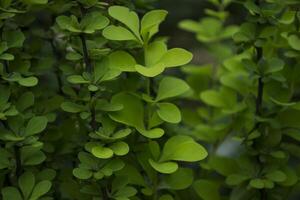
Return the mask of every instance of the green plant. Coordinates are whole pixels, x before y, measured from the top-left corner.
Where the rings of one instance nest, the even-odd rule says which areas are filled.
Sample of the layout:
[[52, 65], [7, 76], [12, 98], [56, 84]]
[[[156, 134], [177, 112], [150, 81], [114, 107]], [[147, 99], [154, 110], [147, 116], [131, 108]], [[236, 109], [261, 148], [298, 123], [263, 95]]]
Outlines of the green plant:
[[[222, 45], [222, 54], [227, 56], [218, 63], [215, 71], [211, 65], [204, 67], [187, 66], [182, 69], [187, 75], [188, 83], [193, 87], [194, 95], [189, 99], [201, 102], [197, 114], [191, 112], [189, 108], [185, 108], [183, 120], [188, 126], [186, 133], [209, 144], [211, 150], [208, 159], [200, 165], [203, 171], [199, 180], [195, 181], [194, 188], [197, 194], [203, 199], [219, 199], [223, 197], [231, 199], [284, 199], [291, 198], [297, 193], [298, 173], [299, 166], [296, 164], [298, 157], [299, 140], [297, 139], [299, 123], [296, 119], [298, 115], [298, 89], [299, 82], [296, 77], [299, 71], [296, 67], [299, 61], [299, 54], [297, 49], [299, 14], [294, 8], [300, 5], [297, 1], [243, 1], [237, 2], [244, 7], [248, 14], [245, 23], [241, 24], [239, 28], [222, 27], [223, 18], [228, 15], [223, 11], [230, 1], [211, 1], [211, 2], [220, 8], [216, 11], [206, 11], [211, 17], [203, 20], [198, 23], [191, 21], [182, 21], [180, 27], [198, 34], [197, 39], [205, 44]], [[236, 43], [236, 54], [227, 54], [233, 50], [222, 42], [228, 30], [234, 30], [233, 38]], [[212, 26], [208, 29], [203, 29], [204, 25], [208, 21]], [[226, 151], [225, 145], [233, 147], [230, 153]], [[222, 194], [218, 192], [221, 188], [229, 191]], [[199, 80], [207, 81], [199, 87]], [[216, 75], [211, 81], [212, 73]], [[223, 34], [218, 34], [221, 30]]]
[[[120, 4], [111, 6], [103, 2], [82, 0], [74, 1], [61, 1], [29, 0], [27, 1], [1, 1], [1, 45], [0, 117], [1, 121], [0, 134], [0, 186], [3, 200], [36, 199], [114, 199], [118, 200], [133, 199], [158, 199], [163, 200], [177, 198], [181, 195], [175, 191], [188, 188], [193, 182], [193, 171], [183, 163], [200, 161], [207, 156], [206, 150], [190, 136], [177, 135], [168, 130], [167, 123], [175, 124], [181, 122], [181, 113], [174, 100], [189, 91], [189, 86], [179, 78], [161, 75], [165, 70], [186, 64], [192, 59], [192, 53], [180, 48], [168, 49], [165, 40], [156, 36], [160, 23], [165, 19], [167, 12], [163, 10], [151, 10], [140, 18], [136, 12]], [[135, 7], [127, 0], [124, 4]]]

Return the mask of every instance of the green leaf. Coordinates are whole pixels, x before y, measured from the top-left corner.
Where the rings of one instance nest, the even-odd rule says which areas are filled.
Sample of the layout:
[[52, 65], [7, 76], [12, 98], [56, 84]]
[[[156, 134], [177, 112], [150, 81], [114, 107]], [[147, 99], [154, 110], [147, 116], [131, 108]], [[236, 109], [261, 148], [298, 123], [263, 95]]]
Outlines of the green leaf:
[[80, 75], [72, 75], [67, 78], [68, 82], [75, 84], [81, 84], [90, 83], [90, 81], [85, 79], [85, 78]]
[[129, 148], [128, 144], [122, 141], [121, 141], [114, 143], [111, 145], [110, 146], [110, 147], [114, 153], [115, 154], [119, 156], [121, 156], [125, 155], [129, 152]]
[[76, 168], [74, 169], [73, 170], [73, 175], [79, 179], [81, 179], [85, 180], [91, 178], [93, 174], [90, 170], [85, 169], [81, 168]]
[[48, 2], [48, 0], [24, 0], [25, 3], [30, 4], [47, 4]]
[[3, 200], [23, 200], [23, 198], [22, 198], [20, 193], [17, 188], [11, 187], [6, 187], [2, 189], [2, 194]]
[[[16, 106], [17, 106], [17, 109], [22, 112], [23, 111], [28, 108], [34, 105], [34, 96], [32, 92], [25, 92], [19, 99]], [[1, 99], [0, 101], [1, 103]]]
[[100, 12], [90, 12], [84, 16], [80, 23], [81, 30], [85, 33], [89, 34], [93, 33], [98, 30], [100, 30], [106, 27], [109, 23], [109, 19], [101, 14]]
[[59, 27], [63, 30], [67, 30], [71, 32], [77, 33], [81, 32], [80, 27], [80, 26], [76, 17], [74, 16], [69, 17], [65, 16], [60, 16], [56, 18], [56, 21]]
[[133, 11], [130, 11], [129, 8], [121, 6], [111, 6], [110, 8], [109, 6], [108, 12], [110, 16], [119, 21], [128, 27], [135, 35], [141, 41], [139, 31], [140, 27], [139, 22], [139, 18], [137, 14]]
[[192, 60], [193, 56], [192, 53], [189, 52], [183, 49], [179, 48], [175, 48], [168, 50], [163, 56], [160, 61], [161, 62], [167, 67], [173, 67], [180, 66], [184, 65], [188, 63]]
[[202, 180], [198, 180], [194, 182], [193, 187], [197, 194], [204, 200], [221, 200], [221, 198], [219, 190], [219, 183], [216, 182], [212, 180], [208, 180], [204, 179]]
[[42, 147], [25, 146], [23, 146], [20, 151], [21, 157], [21, 161], [23, 165], [29, 165], [27, 166], [37, 165], [43, 162], [46, 158], [45, 154], [40, 150], [41, 148]]
[[159, 138], [163, 136], [164, 134], [164, 130], [160, 128], [154, 128], [150, 130], [140, 129], [137, 130], [144, 136], [151, 139]]
[[177, 171], [165, 177], [165, 181], [168, 186], [169, 187], [174, 190], [182, 190], [188, 188], [193, 182], [193, 172], [191, 169], [185, 168], [179, 168]]
[[252, 179], [249, 184], [250, 184], [250, 186], [257, 189], [261, 189], [265, 187], [264, 181], [262, 179], [256, 178], [257, 179]]
[[119, 93], [112, 97], [111, 102], [113, 104], [119, 104], [123, 105], [123, 109], [120, 111], [109, 113], [109, 115], [113, 120], [136, 128], [142, 130], [144, 130], [144, 124], [143, 120], [144, 116], [144, 108], [142, 103], [139, 98], [130, 94], [124, 93]]
[[147, 66], [145, 67], [141, 65], [135, 65], [135, 70], [139, 73], [147, 77], [152, 77], [156, 76], [160, 74], [164, 71], [165, 67], [162, 63], [157, 63], [156, 65], [147, 67]]
[[37, 200], [44, 195], [49, 191], [52, 185], [52, 183], [50, 181], [46, 180], [39, 182], [34, 188], [31, 195], [30, 200]]
[[300, 51], [300, 38], [296, 35], [292, 35], [288, 37], [288, 42], [289, 44], [293, 49], [298, 50]]
[[202, 160], [207, 156], [207, 152], [204, 148], [204, 147], [199, 144], [192, 139], [191, 137], [178, 135], [179, 136], [174, 136], [169, 139], [168, 140], [165, 144], [162, 153], [160, 160], [161, 161], [167, 161], [171, 160], [182, 161], [193, 162]]
[[116, 200], [128, 200], [130, 199], [126, 197], [131, 197], [135, 195], [137, 192], [137, 191], [134, 187], [128, 186], [126, 186], [122, 188], [115, 193], [114, 196]]
[[108, 56], [109, 60], [109, 67], [112, 68], [116, 68], [122, 71], [129, 72], [134, 72], [135, 70], [136, 61], [135, 60], [130, 54], [124, 51], [115, 51]]
[[275, 171], [271, 171], [266, 174], [266, 177], [270, 180], [276, 182], [282, 182], [286, 180], [287, 178], [287, 177], [284, 173], [284, 172], [277, 170], [273, 170]]
[[171, 123], [179, 123], [181, 120], [181, 115], [180, 111], [177, 106], [171, 103], [159, 103], [157, 104], [158, 108], [157, 113], [160, 118], [165, 121]]
[[235, 159], [229, 157], [217, 156], [211, 156], [208, 162], [209, 164], [215, 171], [224, 176], [228, 176], [227, 177], [232, 174], [239, 170], [238, 165]]
[[224, 107], [225, 105], [225, 104], [222, 97], [219, 92], [218, 92], [214, 90], [205, 90], [207, 91], [203, 91], [200, 95], [201, 100], [207, 104], [210, 105], [217, 107]]
[[151, 37], [157, 33], [159, 28], [160, 23], [165, 20], [166, 16], [167, 16], [168, 12], [164, 10], [152, 10], [154, 11], [147, 12], [143, 17], [141, 21], [141, 34], [145, 42], [151, 39]]
[[26, 127], [25, 131], [25, 135], [28, 136], [40, 133], [41, 132], [46, 128], [48, 121], [47, 117], [41, 116], [37, 116], [39, 117], [34, 117], [30, 119]]
[[23, 45], [23, 41], [24, 43], [25, 38], [24, 34], [19, 30], [14, 30], [12, 31], [4, 31], [3, 34], [3, 40], [7, 42], [7, 48], [22, 47]]
[[35, 178], [33, 173], [31, 172], [25, 172], [25, 173], [21, 175], [18, 181], [19, 186], [22, 192], [24, 197], [26, 198], [24, 199], [28, 199], [34, 187], [35, 183]]
[[264, 73], [267, 74], [274, 73], [280, 71], [284, 68], [284, 64], [286, 63], [282, 62], [284, 61], [278, 58], [272, 58], [268, 60], [268, 65], [267, 69], [265, 69]]
[[107, 159], [112, 157], [114, 152], [113, 151], [112, 149], [105, 147], [101, 146], [97, 146], [92, 148], [92, 153], [95, 157], [103, 159]]
[[227, 184], [231, 186], [239, 185], [240, 184], [249, 179], [250, 179], [250, 177], [242, 174], [232, 174], [228, 176], [227, 175], [226, 182]]
[[151, 166], [157, 171], [164, 174], [170, 174], [175, 172], [178, 168], [178, 164], [174, 162], [155, 162], [154, 160], [150, 159], [148, 160]]
[[281, 185], [286, 186], [290, 186], [295, 185], [298, 181], [298, 177], [296, 173], [293, 169], [289, 167], [285, 167], [283, 170], [283, 171], [287, 178], [286, 177], [285, 181], [278, 183]]
[[110, 103], [103, 99], [100, 99], [96, 101], [95, 109], [97, 110], [108, 111], [108, 112], [119, 111], [123, 109], [123, 105], [121, 104], [116, 104]]
[[65, 112], [76, 113], [81, 112], [85, 110], [85, 106], [77, 104], [70, 102], [63, 102], [61, 105], [62, 110], [67, 111]]
[[80, 53], [74, 52], [68, 52], [66, 55], [66, 59], [69, 60], [73, 61], [77, 61], [81, 59], [82, 59], [82, 55]]
[[146, 46], [146, 47], [144, 51], [145, 63], [146, 67], [150, 67], [155, 65], [159, 63], [164, 54], [166, 54], [167, 50], [167, 46], [164, 41], [155, 41]]
[[189, 90], [189, 86], [182, 80], [177, 78], [171, 77], [164, 77], [161, 81], [159, 85], [158, 93], [157, 94], [156, 101], [161, 101], [161, 100], [173, 97], [178, 96], [188, 91]]
[[108, 26], [104, 29], [102, 34], [106, 39], [120, 41], [133, 40], [137, 40], [135, 36], [127, 29], [123, 27], [119, 26], [112, 25]]
[[26, 77], [28, 78], [23, 78], [19, 80], [18, 81], [19, 84], [26, 87], [32, 87], [38, 84], [38, 79], [35, 77]]
[[0, 56], [0, 60], [5, 60], [9, 61], [14, 60], [14, 55], [7, 53], [2, 54]]
[[170, 195], [166, 194], [168, 195], [163, 195], [158, 199], [161, 200], [174, 200], [174, 198]]

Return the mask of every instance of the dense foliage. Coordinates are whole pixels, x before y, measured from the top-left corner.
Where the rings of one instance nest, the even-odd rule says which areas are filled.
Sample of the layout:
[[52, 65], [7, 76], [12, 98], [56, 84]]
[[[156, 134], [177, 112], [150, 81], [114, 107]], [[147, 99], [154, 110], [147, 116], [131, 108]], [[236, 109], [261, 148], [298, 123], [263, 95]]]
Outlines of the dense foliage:
[[[189, 98], [193, 103], [193, 107], [184, 108], [184, 122], [186, 126], [182, 131], [208, 144], [209, 150], [209, 157], [201, 165], [201, 172], [194, 184], [194, 188], [202, 199], [215, 200], [223, 197], [235, 200], [272, 199], [292, 199], [294, 195], [299, 195], [298, 179], [299, 175], [299, 145], [299, 85], [299, 41], [299, 13], [295, 8], [300, 5], [298, 1], [262, 0], [237, 2], [241, 9], [245, 9], [247, 17], [239, 27], [227, 24], [226, 19], [230, 18], [230, 13], [225, 11], [233, 1], [220, 1], [210, 0], [216, 9], [206, 9], [207, 16], [198, 21], [186, 20], [182, 21], [179, 26], [185, 30], [195, 33], [198, 41], [206, 47], [208, 53], [213, 59], [214, 63], [206, 63], [202, 67], [190, 65], [183, 68], [188, 82], [192, 87], [194, 92]], [[195, 111], [195, 101], [200, 103], [196, 114]]]
[[[182, 48], [167, 48], [167, 37], [158, 37], [159, 27], [167, 17], [168, 11], [153, 9], [153, 0], [109, 0], [105, 1], [91, 0], [20, 0], [16, 1], [2, 0], [0, 4], [0, 181], [1, 200], [48, 200], [52, 199], [79, 200], [139, 200], [171, 200], [190, 199], [219, 200], [223, 199], [242, 200], [291, 199], [299, 193], [298, 178], [300, 174], [298, 165], [300, 133], [299, 75], [300, 37], [299, 33], [300, 15], [297, 8], [300, 4], [297, 0], [259, 0], [253, 1], [209, 0], [210, 8], [205, 10], [206, 16], [197, 21], [185, 20], [179, 23], [180, 28], [196, 34], [196, 38], [213, 61], [201, 65], [189, 64], [193, 57], [192, 53]], [[231, 14], [228, 10], [232, 5], [242, 9], [246, 16], [241, 25], [230, 25]]]

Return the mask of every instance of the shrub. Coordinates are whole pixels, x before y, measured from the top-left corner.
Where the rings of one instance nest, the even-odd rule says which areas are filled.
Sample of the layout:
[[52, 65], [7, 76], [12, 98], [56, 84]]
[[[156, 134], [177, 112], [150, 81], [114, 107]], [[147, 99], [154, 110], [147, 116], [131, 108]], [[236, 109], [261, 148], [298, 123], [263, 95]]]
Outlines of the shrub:
[[134, 11], [121, 5], [111, 5], [96, 1], [51, 1], [38, 0], [14, 2], [2, 0], [1, 27], [2, 38], [1, 45], [1, 83], [0, 87], [1, 129], [0, 133], [1, 146], [0, 150], [1, 188], [3, 200], [40, 199], [112, 199], [120, 200], [136, 198], [170, 199], [172, 191], [187, 188], [193, 181], [193, 171], [180, 162], [193, 162], [205, 159], [207, 151], [191, 137], [167, 133], [166, 123], [178, 123], [182, 120], [180, 111], [174, 102], [176, 98], [189, 90], [189, 86], [179, 78], [161, 75], [162, 72], [187, 63], [192, 59], [192, 53], [180, 48], [167, 48], [164, 38], [154, 37], [167, 14], [166, 10], [152, 10], [141, 17]]
[[[208, 63], [201, 67], [197, 66], [187, 66], [182, 69], [187, 76], [187, 80], [193, 89], [193, 95], [190, 96], [190, 100], [199, 102], [197, 113], [193, 112], [195, 108], [184, 108], [184, 116], [183, 120], [186, 125], [182, 131], [206, 143], [210, 147], [209, 156], [201, 165], [203, 171], [193, 185], [198, 195], [203, 199], [220, 199], [224, 196], [230, 199], [285, 199], [297, 194], [298, 166], [294, 164], [297, 160], [299, 125], [297, 118], [299, 110], [297, 101], [299, 81], [295, 78], [299, 72], [297, 68], [299, 54], [297, 49], [299, 13], [292, 8], [300, 4], [295, 1], [244, 1], [239, 3], [245, 8], [248, 15], [244, 22], [238, 27], [227, 24], [225, 20], [230, 14], [223, 9], [230, 5], [230, 1], [211, 1], [215, 6], [217, 10], [207, 10], [208, 17], [203, 18], [199, 22], [185, 20], [180, 23], [181, 28], [196, 33], [197, 39], [206, 46], [210, 55], [214, 56], [214, 63]], [[236, 45], [232, 46], [231, 41], [232, 34]], [[225, 191], [222, 195], [219, 191]]]
[[[158, 36], [160, 26], [167, 16], [167, 11], [152, 9], [153, 0], [130, 1], [126, 0], [105, 1], [87, 0], [65, 1], [30, 0], [16, 1], [0, 1], [0, 61], [0, 182], [1, 200], [71, 199], [86, 200], [139, 200], [169, 200], [192, 199], [215, 200], [228, 199], [233, 200], [278, 199], [297, 198], [299, 187], [299, 168], [297, 163], [299, 155], [299, 123], [300, 109], [298, 101], [299, 72], [299, 28], [300, 16], [298, 10], [299, 2], [294, 0], [258, 0], [254, 1], [208, 0], [211, 7], [205, 10], [206, 16], [197, 21], [187, 20], [180, 22], [179, 27], [195, 34], [197, 39], [207, 52], [211, 61], [203, 64], [187, 64], [192, 60], [193, 54], [183, 48], [168, 48], [166, 37]], [[248, 17], [241, 17], [242, 23], [238, 26], [231, 23], [232, 16], [228, 9], [239, 8]]]

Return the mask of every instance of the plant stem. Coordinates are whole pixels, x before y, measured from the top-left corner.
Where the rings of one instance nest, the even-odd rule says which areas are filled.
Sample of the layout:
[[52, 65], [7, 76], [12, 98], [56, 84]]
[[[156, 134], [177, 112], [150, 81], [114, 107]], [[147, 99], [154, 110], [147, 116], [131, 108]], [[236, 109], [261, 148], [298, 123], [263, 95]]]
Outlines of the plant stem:
[[[261, 110], [263, 98], [263, 93], [264, 87], [263, 78], [261, 74], [260, 77], [258, 79], [257, 97], [256, 100], [256, 115], [259, 116], [261, 115]], [[256, 56], [257, 64], [262, 57], [263, 57], [263, 52], [261, 51], [263, 51], [261, 47], [256, 47]]]
[[58, 88], [59, 93], [62, 95], [64, 95], [64, 93], [62, 89], [63, 86], [60, 73], [59, 69], [58, 64], [62, 56], [60, 52], [57, 49], [54, 43], [54, 40], [53, 39], [49, 39], [49, 42], [51, 46], [52, 50], [52, 52], [56, 58], [55, 67], [55, 71], [54, 69], [57, 78]]
[[[263, 100], [264, 84], [262, 75], [260, 75], [260, 76], [258, 79], [257, 93], [256, 102], [256, 108], [255, 115], [257, 116], [261, 116], [262, 113], [261, 112]], [[261, 47], [256, 47], [256, 58], [257, 64], [259, 61], [263, 56], [263, 51]], [[261, 189], [260, 192], [260, 199], [263, 200], [267, 199], [267, 193], [265, 189]], [[257, 157], [257, 161], [260, 165], [260, 172], [261, 170], [262, 172], [264, 163], [260, 160], [260, 156], [258, 153]], [[259, 127], [260, 123], [261, 122], [257, 122], [255, 125], [255, 129], [257, 129]]]
[[101, 191], [103, 195], [103, 199], [106, 200], [108, 200], [108, 197], [107, 192], [105, 187], [101, 187]]
[[155, 176], [153, 182], [153, 191], [154, 189], [153, 193], [154, 192], [153, 196], [153, 200], [157, 200], [158, 196], [157, 189], [158, 185], [158, 181], [157, 172], [155, 172]]
[[19, 147], [15, 145], [14, 148], [15, 155], [16, 165], [16, 177], [19, 177], [22, 173], [22, 166], [20, 154], [20, 149]]
[[88, 52], [87, 46], [86, 44], [86, 40], [84, 34], [80, 34], [80, 38], [82, 43], [83, 56], [84, 62], [86, 66], [87, 72], [91, 72], [90, 73], [92, 72], [92, 68], [89, 57]]

